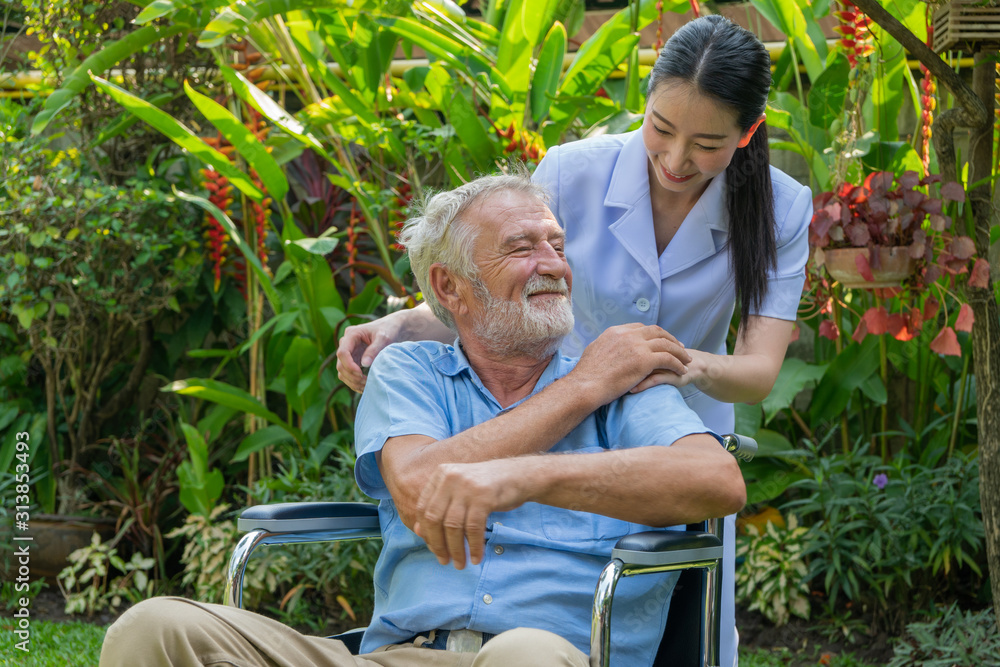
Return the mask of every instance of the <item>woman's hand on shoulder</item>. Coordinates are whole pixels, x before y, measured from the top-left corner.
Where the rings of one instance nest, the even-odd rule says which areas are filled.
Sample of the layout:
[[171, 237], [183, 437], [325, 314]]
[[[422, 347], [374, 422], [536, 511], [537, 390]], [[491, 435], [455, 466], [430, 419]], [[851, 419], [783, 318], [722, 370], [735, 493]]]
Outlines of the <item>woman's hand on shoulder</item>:
[[[601, 399], [600, 405], [610, 402], [630, 391], [664, 383], [669, 377], [682, 378], [688, 373], [688, 364], [693, 360], [691, 355], [677, 338], [658, 326], [632, 323], [611, 327], [605, 331], [587, 347], [573, 372], [579, 378], [595, 387]], [[655, 376], [656, 380], [646, 383]]]
[[399, 324], [392, 317], [384, 317], [372, 322], [347, 327], [338, 343], [336, 367], [339, 379], [356, 392], [362, 392], [366, 382], [366, 372], [379, 352], [392, 343], [396, 341], [399, 333]]

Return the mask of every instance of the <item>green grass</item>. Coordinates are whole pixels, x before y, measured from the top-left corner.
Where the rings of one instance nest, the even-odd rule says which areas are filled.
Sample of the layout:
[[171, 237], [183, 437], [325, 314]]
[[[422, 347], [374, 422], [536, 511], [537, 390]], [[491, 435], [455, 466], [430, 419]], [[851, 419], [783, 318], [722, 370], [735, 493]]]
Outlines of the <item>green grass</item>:
[[43, 621], [32, 621], [30, 625], [30, 651], [26, 653], [15, 648], [14, 644], [21, 640], [14, 633], [14, 626], [8, 616], [0, 625], [0, 632], [4, 636], [0, 642], [0, 665], [24, 667], [97, 667], [99, 659], [101, 646], [107, 627], [80, 622], [62, 623]]
[[747, 649], [741, 648], [739, 652], [739, 661], [740, 667], [787, 667], [791, 665], [814, 665], [826, 667], [876, 667], [859, 660], [851, 653], [843, 654], [818, 654], [813, 657], [803, 656], [801, 652], [797, 655], [787, 648], [761, 648]]

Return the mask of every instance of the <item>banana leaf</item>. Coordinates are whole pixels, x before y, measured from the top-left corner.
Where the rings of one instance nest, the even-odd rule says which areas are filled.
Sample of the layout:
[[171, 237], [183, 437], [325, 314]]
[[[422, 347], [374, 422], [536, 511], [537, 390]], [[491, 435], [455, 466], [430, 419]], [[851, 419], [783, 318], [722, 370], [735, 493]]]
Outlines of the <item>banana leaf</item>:
[[185, 80], [184, 91], [195, 106], [218, 131], [235, 147], [237, 151], [246, 161], [249, 167], [256, 171], [263, 185], [275, 201], [282, 201], [287, 193], [289, 187], [288, 182], [281, 168], [264, 145], [247, 126], [237, 118], [227, 109], [208, 97], [196, 91]]
[[232, 165], [227, 157], [207, 144], [189, 128], [158, 108], [99, 77], [89, 76], [96, 85], [129, 111], [154, 128], [198, 159], [210, 165], [222, 174], [238, 189], [252, 199], [259, 201], [263, 198], [263, 194], [246, 174]]
[[110, 44], [87, 58], [66, 78], [61, 87], [48, 96], [43, 107], [32, 123], [31, 134], [36, 135], [42, 132], [56, 115], [71, 102], [73, 98], [91, 84], [91, 72], [104, 72], [131, 55], [152, 44], [188, 30], [189, 26], [182, 24], [167, 26], [146, 26]]

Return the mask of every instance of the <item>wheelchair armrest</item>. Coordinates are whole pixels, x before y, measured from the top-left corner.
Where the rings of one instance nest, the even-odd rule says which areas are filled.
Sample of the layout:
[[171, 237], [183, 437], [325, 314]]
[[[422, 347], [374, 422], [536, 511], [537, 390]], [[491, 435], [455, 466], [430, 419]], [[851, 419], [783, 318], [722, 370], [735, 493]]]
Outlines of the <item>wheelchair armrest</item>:
[[626, 567], [635, 566], [661, 568], [674, 566], [678, 568], [708, 561], [720, 561], [723, 554], [722, 541], [712, 533], [684, 531], [646, 531], [627, 535], [619, 540], [612, 552], [612, 558], [621, 560]]
[[252, 506], [242, 512], [237, 523], [238, 529], [242, 531], [265, 530], [271, 533], [298, 533], [320, 531], [335, 531], [347, 529], [371, 529], [377, 533], [379, 528], [378, 507], [370, 503], [352, 502], [296, 502]]
[[228, 606], [242, 607], [243, 576], [250, 556], [258, 546], [271, 544], [309, 543], [344, 540], [353, 540], [380, 537], [378, 506], [368, 503], [346, 502], [297, 502], [254, 506], [242, 511], [237, 523], [238, 530], [247, 532], [235, 547], [229, 562], [223, 603]]

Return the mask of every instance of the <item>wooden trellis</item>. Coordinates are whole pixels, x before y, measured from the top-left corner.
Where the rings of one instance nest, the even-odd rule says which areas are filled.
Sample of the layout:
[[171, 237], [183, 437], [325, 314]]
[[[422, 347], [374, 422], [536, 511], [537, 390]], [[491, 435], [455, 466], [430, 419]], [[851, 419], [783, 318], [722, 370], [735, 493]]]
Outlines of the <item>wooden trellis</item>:
[[966, 54], [972, 54], [974, 50], [989, 48], [996, 49], [1000, 48], [1000, 3], [980, 0], [953, 0], [938, 7], [933, 16], [933, 28], [932, 49], [939, 54], [948, 51], [960, 51]]

